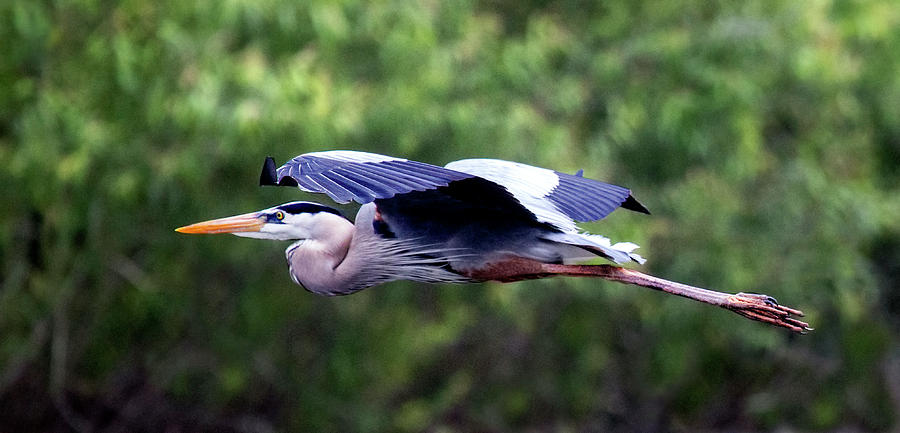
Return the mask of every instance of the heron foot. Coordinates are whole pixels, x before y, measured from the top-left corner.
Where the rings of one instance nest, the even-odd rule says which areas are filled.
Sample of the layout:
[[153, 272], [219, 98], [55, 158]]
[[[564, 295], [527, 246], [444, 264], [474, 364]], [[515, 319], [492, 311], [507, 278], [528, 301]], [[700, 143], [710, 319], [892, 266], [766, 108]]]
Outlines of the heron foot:
[[812, 330], [808, 323], [799, 320], [791, 316], [804, 316], [802, 311], [778, 304], [776, 299], [770, 296], [762, 294], [745, 293], [741, 292], [728, 297], [724, 307], [738, 314], [750, 319], [786, 328], [796, 333], [805, 334]]

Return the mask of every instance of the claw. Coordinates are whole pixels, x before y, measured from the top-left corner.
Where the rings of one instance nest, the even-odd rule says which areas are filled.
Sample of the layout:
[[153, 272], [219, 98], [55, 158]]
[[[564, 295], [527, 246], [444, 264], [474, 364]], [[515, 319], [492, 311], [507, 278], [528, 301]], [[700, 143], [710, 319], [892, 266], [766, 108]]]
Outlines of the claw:
[[769, 295], [752, 293], [741, 292], [734, 295], [747, 298], [755, 298], [760, 300], [764, 302], [770, 306], [779, 306], [777, 299]]
[[759, 294], [739, 293], [729, 297], [725, 308], [750, 319], [770, 324], [787, 328], [794, 332], [805, 334], [813, 330], [807, 323], [790, 316], [797, 316], [802, 317], [803, 313], [799, 310], [779, 305], [773, 297]]

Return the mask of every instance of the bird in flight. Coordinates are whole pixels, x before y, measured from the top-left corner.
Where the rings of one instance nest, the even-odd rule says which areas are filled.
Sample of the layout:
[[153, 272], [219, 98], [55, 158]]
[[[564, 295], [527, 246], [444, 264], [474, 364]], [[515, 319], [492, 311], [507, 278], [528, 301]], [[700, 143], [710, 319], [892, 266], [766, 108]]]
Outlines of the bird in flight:
[[318, 203], [296, 201], [249, 213], [197, 223], [176, 229], [180, 233], [227, 233], [252, 238], [295, 241], [285, 251], [292, 280], [311, 292], [322, 295], [345, 295], [393, 280], [409, 280], [433, 283], [508, 282], [557, 276], [597, 277], [650, 288], [725, 308], [748, 318], [804, 333], [813, 328], [794, 317], [803, 315], [801, 311], [780, 305], [772, 297], [760, 294], [719, 292], [666, 280], [620, 266], [577, 264], [600, 256], [616, 264], [645, 263], [633, 242], [612, 243], [607, 237], [581, 232], [575, 223], [600, 220], [618, 208], [648, 214], [648, 210], [632, 196], [630, 189], [583, 177], [581, 170], [574, 175], [514, 162], [492, 159], [468, 159], [452, 162], [443, 167], [372, 153], [339, 150], [301, 154], [276, 169], [273, 158], [267, 158], [259, 181], [263, 185], [294, 186], [308, 192], [323, 193], [338, 203], [358, 202], [361, 206], [353, 223], [335, 209]]

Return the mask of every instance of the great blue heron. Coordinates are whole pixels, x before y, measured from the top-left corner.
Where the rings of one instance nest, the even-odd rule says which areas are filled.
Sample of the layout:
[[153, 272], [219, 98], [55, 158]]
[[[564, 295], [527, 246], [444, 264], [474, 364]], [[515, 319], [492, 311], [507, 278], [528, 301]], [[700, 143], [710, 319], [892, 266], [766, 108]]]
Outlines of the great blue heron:
[[271, 157], [266, 160], [260, 184], [297, 186], [307, 192], [324, 193], [339, 203], [354, 201], [362, 204], [353, 223], [328, 206], [309, 202], [292, 202], [255, 212], [198, 223], [176, 229], [180, 233], [232, 233], [239, 236], [278, 240], [297, 240], [285, 250], [291, 278], [312, 293], [324, 295], [344, 295], [393, 280], [460, 283], [487, 281], [507, 282], [563, 275], [597, 277], [651, 288], [729, 309], [743, 316], [804, 333], [812, 328], [792, 316], [803, 316], [801, 311], [779, 305], [771, 296], [745, 293], [729, 294], [673, 282], [617, 266], [573, 264], [599, 256], [617, 263], [644, 262], [633, 242], [613, 243], [606, 237], [580, 232], [575, 221], [598, 221], [619, 207], [638, 212], [649, 213], [625, 188], [585, 178], [581, 171], [573, 175], [513, 162], [491, 159], [470, 159], [453, 162], [443, 167], [376, 154], [352, 151], [326, 151], [299, 155], [277, 169]]

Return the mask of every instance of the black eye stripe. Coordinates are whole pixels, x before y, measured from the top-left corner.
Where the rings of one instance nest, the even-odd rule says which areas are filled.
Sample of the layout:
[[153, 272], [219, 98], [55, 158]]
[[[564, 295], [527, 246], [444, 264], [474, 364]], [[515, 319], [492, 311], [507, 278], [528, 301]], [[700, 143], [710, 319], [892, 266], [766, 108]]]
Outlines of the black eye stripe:
[[313, 213], [325, 212], [334, 214], [343, 217], [340, 211], [317, 203], [307, 202], [293, 202], [281, 205], [276, 208], [282, 210], [288, 214]]

